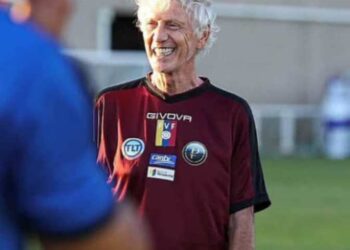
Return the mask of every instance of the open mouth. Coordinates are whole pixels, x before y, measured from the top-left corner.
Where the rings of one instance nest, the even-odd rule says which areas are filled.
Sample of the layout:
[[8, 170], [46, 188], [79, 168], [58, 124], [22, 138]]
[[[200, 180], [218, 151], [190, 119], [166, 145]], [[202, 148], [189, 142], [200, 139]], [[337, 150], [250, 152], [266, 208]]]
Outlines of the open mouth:
[[175, 49], [176, 48], [164, 47], [156, 47], [158, 48], [153, 48], [152, 51], [157, 57], [163, 57], [168, 56], [174, 53]]

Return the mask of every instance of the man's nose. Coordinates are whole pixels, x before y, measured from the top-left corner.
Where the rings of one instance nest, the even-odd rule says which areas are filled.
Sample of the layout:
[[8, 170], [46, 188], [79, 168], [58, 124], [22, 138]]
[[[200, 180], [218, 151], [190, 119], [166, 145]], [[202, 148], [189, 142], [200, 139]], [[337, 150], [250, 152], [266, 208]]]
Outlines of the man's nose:
[[159, 24], [155, 30], [154, 31], [154, 40], [157, 42], [163, 42], [167, 40], [168, 38], [168, 34], [166, 29], [164, 25], [165, 24]]

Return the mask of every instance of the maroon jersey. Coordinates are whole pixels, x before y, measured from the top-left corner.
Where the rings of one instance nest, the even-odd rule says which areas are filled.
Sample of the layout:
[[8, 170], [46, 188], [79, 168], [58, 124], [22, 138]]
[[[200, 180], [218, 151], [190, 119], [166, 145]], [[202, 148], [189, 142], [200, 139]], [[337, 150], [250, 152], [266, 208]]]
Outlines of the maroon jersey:
[[107, 169], [116, 194], [119, 199], [130, 197], [138, 204], [140, 211], [149, 222], [156, 250], [226, 250], [228, 245], [227, 233], [230, 214], [253, 205], [256, 211], [262, 210], [270, 205], [264, 182], [258, 153], [254, 123], [249, 106], [242, 98], [224, 91], [214, 86], [205, 77], [202, 85], [184, 93], [170, 96], [160, 92], [151, 85], [146, 77], [121, 85], [109, 88], [101, 92], [96, 102], [97, 138], [99, 149], [98, 160]]

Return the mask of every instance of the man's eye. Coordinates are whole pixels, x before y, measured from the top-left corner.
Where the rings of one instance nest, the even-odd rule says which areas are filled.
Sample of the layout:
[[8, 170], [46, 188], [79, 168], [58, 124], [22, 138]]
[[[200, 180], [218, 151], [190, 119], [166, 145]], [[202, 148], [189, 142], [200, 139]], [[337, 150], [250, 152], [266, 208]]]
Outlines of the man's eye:
[[167, 25], [169, 26], [168, 27], [173, 30], [176, 30], [180, 28], [181, 27], [177, 24], [175, 23], [171, 23]]
[[148, 29], [153, 28], [157, 25], [155, 22], [148, 22], [147, 21], [146, 26]]

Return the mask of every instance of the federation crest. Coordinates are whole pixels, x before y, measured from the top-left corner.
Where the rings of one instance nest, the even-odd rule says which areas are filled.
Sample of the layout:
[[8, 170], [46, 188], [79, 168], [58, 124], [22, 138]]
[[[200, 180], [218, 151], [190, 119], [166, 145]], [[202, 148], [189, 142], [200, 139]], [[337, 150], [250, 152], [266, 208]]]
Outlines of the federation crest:
[[184, 160], [189, 164], [195, 166], [202, 165], [200, 164], [204, 163], [207, 158], [208, 154], [208, 152], [204, 144], [201, 143], [197, 141], [192, 141], [185, 145], [182, 152]]
[[137, 138], [129, 138], [123, 142], [122, 147], [122, 153], [125, 158], [129, 160], [132, 160], [137, 158], [142, 155], [143, 151], [144, 153], [145, 146], [144, 142], [141, 139]]
[[156, 135], [155, 142], [155, 146], [160, 147], [174, 147], [176, 143], [176, 139], [177, 121], [163, 120], [157, 120]]

